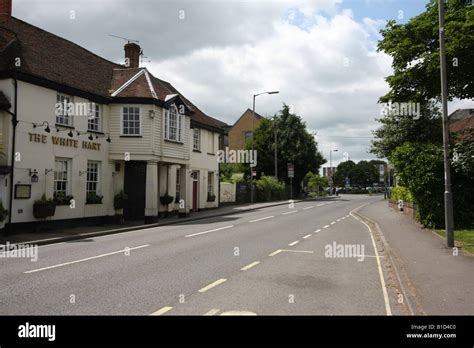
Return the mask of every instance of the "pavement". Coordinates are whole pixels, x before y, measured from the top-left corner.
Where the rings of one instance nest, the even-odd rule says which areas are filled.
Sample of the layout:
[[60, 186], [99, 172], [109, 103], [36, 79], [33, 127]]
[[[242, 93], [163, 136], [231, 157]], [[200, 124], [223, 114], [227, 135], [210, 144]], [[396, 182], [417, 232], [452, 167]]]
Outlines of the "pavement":
[[459, 250], [458, 254], [448, 247], [445, 240], [430, 230], [421, 227], [410, 217], [396, 210], [388, 207], [387, 201], [379, 201], [362, 208], [359, 212], [377, 223], [386, 243], [399, 274], [405, 284], [407, 294], [412, 300], [413, 311], [417, 314], [440, 315], [474, 315], [474, 256]]
[[[85, 226], [63, 229], [58, 228], [54, 229], [44, 229], [40, 232], [35, 231], [18, 233], [6, 236], [0, 234], [0, 245], [7, 243], [12, 244], [30, 244], [43, 245], [81, 239], [110, 234], [121, 233], [146, 228], [163, 226], [209, 218], [230, 215], [240, 213], [246, 211], [251, 211], [276, 206], [288, 204], [288, 200], [262, 203], [253, 203], [233, 205], [227, 205], [214, 209], [210, 209], [197, 212], [192, 212], [189, 217], [182, 218], [175, 215], [162, 219], [157, 223], [144, 225], [143, 221], [132, 221], [119, 225], [109, 224], [103, 225]], [[328, 200], [337, 199], [336, 195], [306, 200]], [[299, 202], [302, 200], [294, 200], [294, 202]]]
[[[2, 258], [0, 272], [3, 281], [0, 290], [0, 313], [7, 315], [199, 315], [271, 315], [360, 314], [377, 315], [400, 314], [389, 278], [385, 273], [371, 232], [363, 222], [353, 215], [352, 211], [362, 205], [380, 200], [379, 196], [354, 196], [342, 196], [335, 200], [297, 202], [292, 206], [288, 204], [238, 212], [233, 214], [126, 232], [39, 246], [36, 261], [31, 258]], [[358, 248], [337, 252], [339, 246], [353, 246]]]

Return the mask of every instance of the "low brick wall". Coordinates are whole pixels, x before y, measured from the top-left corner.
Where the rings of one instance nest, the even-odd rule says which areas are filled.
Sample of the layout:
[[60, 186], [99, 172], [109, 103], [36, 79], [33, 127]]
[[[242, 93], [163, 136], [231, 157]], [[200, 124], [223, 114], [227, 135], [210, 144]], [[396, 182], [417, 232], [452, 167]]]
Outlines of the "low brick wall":
[[[403, 213], [410, 216], [415, 219], [416, 217], [416, 204], [414, 203], [408, 202], [404, 202], [403, 205]], [[389, 207], [394, 209], [396, 210], [400, 210], [399, 207], [398, 202], [393, 200], [389, 200], [388, 203]]]

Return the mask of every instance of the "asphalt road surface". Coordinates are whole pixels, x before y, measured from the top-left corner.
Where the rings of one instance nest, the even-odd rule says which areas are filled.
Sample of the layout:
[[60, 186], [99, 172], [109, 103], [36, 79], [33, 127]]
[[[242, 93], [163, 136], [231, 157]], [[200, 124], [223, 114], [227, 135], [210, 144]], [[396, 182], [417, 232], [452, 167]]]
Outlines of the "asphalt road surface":
[[356, 208], [382, 198], [365, 196], [342, 196], [334, 200], [306, 201], [290, 205], [277, 206], [239, 214], [74, 241], [38, 247], [38, 259], [35, 263], [28, 259], [1, 259], [0, 315], [268, 315], [342, 315], [346, 314], [377, 315], [396, 314], [391, 294], [369, 228], [350, 213]]

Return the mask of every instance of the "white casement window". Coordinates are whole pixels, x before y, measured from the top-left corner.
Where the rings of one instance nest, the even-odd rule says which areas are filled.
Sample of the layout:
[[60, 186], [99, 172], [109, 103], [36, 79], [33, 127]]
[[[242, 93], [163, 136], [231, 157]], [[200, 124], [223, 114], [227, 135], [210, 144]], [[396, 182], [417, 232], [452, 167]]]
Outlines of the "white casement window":
[[183, 136], [184, 130], [185, 116], [179, 113], [177, 107], [174, 105], [172, 105], [169, 110], [165, 110], [164, 129], [164, 135], [165, 139], [169, 140], [183, 143]]
[[139, 107], [123, 107], [122, 114], [122, 135], [141, 135], [140, 109]]
[[57, 194], [69, 195], [70, 191], [70, 181], [71, 163], [70, 159], [57, 158], [55, 161], [54, 178], [54, 193]]
[[200, 129], [198, 128], [193, 128], [193, 149], [196, 150], [200, 150]]
[[87, 169], [86, 188], [86, 192], [87, 194], [92, 193], [100, 194], [100, 162], [91, 161], [87, 161]]
[[208, 194], [213, 194], [214, 192], [214, 172], [208, 172]]
[[55, 110], [56, 116], [56, 124], [64, 126], [72, 126], [73, 124], [72, 120], [73, 116], [74, 115], [68, 111], [72, 111], [73, 110], [69, 110], [69, 103], [72, 103], [72, 97], [70, 96], [65, 95], [61, 94], [57, 94], [57, 98]]
[[178, 167], [176, 170], [176, 197], [180, 197], [180, 191], [181, 181], [180, 174], [181, 176], [181, 171]]
[[88, 129], [88, 131], [93, 131], [100, 132], [101, 130], [101, 109], [99, 104], [94, 103], [90, 102], [89, 105]]

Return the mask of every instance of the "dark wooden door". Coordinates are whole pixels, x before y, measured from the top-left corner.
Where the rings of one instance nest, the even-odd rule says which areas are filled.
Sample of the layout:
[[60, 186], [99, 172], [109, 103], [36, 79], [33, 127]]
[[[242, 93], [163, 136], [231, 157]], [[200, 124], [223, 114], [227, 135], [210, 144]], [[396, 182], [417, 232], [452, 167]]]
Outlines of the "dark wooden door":
[[145, 213], [146, 183], [146, 162], [130, 161], [125, 163], [124, 191], [128, 196], [128, 201], [124, 209], [124, 218], [127, 220], [133, 220], [144, 219]]

